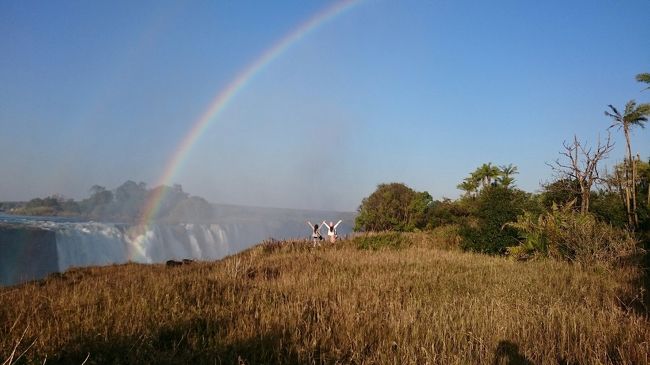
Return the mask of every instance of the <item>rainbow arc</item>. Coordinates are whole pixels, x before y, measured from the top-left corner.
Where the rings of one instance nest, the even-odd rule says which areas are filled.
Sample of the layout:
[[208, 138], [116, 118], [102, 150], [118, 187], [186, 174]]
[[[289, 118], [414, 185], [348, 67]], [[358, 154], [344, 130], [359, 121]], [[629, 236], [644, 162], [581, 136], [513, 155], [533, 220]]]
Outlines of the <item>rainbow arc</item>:
[[[164, 172], [157, 181], [156, 186], [169, 185], [185, 161], [192, 147], [200, 138], [211, 124], [215, 122], [220, 114], [243, 88], [262, 70], [298, 42], [318, 28], [334, 18], [350, 10], [363, 0], [341, 0], [329, 6], [317, 13], [290, 32], [265, 51], [255, 60], [245, 68], [224, 88], [215, 96], [203, 114], [193, 123], [191, 128], [178, 145], [165, 167]], [[156, 217], [164, 197], [164, 189], [156, 189], [151, 195], [145, 205], [139, 222], [141, 226], [147, 225]]]

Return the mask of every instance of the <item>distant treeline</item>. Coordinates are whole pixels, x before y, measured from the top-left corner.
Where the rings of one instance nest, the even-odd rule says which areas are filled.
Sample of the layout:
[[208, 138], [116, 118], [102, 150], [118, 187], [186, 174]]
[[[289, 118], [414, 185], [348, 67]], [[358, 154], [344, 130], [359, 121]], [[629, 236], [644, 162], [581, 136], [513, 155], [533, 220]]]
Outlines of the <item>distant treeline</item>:
[[90, 188], [90, 196], [80, 201], [66, 198], [60, 195], [54, 195], [43, 198], [36, 198], [26, 202], [8, 202], [0, 203], [0, 209], [6, 213], [20, 215], [80, 217], [87, 219], [122, 222], [135, 222], [141, 219], [146, 202], [155, 194], [161, 197], [159, 208], [154, 214], [153, 219], [167, 222], [200, 221], [209, 221], [213, 216], [214, 212], [212, 206], [203, 198], [192, 196], [182, 190], [182, 185], [166, 186], [160, 186], [149, 190], [144, 182], [137, 183], [129, 180], [113, 190], [109, 190], [102, 186], [96, 185]]

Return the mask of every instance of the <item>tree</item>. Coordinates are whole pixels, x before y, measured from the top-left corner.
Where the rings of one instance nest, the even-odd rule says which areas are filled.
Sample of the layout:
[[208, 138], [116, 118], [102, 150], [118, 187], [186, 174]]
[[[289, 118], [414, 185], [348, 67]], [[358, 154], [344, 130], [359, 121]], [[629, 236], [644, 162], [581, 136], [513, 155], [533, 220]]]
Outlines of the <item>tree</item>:
[[113, 200], [113, 193], [109, 190], [102, 186], [95, 185], [90, 188], [91, 195], [90, 200], [92, 205], [96, 206], [110, 204]]
[[141, 201], [146, 197], [147, 190], [146, 189], [146, 184], [142, 182], [136, 184], [133, 180], [128, 180], [121, 185], [115, 189], [115, 198], [118, 203], [122, 203], [134, 200]]
[[433, 204], [433, 198], [428, 192], [424, 191], [425, 192], [417, 192], [411, 201], [408, 208], [410, 213], [409, 221], [407, 227], [408, 230], [422, 229], [426, 227], [428, 223], [429, 212]]
[[513, 184], [515, 180], [512, 176], [518, 173], [517, 167], [511, 164], [499, 167], [494, 165], [490, 162], [484, 163], [480, 166], [459, 184], [457, 186], [458, 189], [465, 191], [465, 195], [471, 197], [475, 196], [478, 192], [478, 191], [490, 186], [497, 185], [509, 187]]
[[616, 192], [604, 190], [600, 190], [592, 194], [590, 206], [590, 212], [599, 220], [620, 228], [626, 227], [628, 223], [627, 219], [627, 215], [624, 203]]
[[647, 201], [646, 207], [650, 210], [650, 158], [647, 162], [643, 162], [639, 161], [638, 167], [639, 173], [640, 191], [643, 191], [644, 188], [645, 192]]
[[189, 198], [189, 194], [183, 191], [182, 186], [178, 184], [175, 184], [171, 187], [163, 185], [154, 188], [148, 192], [149, 198], [156, 197], [159, 201], [159, 205], [154, 219], [159, 220], [165, 220], [176, 205], [177, 206], [181, 202]]
[[125, 220], [129, 221], [137, 219], [141, 213], [140, 211], [144, 205], [146, 200], [147, 194], [146, 184], [142, 182], [136, 183], [133, 181], [129, 180], [124, 183], [115, 189], [115, 206], [112, 214], [115, 215], [115, 219]]
[[557, 205], [564, 206], [575, 200], [579, 206], [580, 204], [581, 195], [579, 185], [577, 181], [566, 177], [562, 177], [549, 183], [543, 184], [543, 189], [540, 195], [540, 202], [546, 209], [551, 208], [554, 204]]
[[79, 204], [72, 199], [67, 199], [61, 203], [61, 206], [64, 212], [68, 214], [72, 214], [77, 215], [81, 213], [81, 212]]
[[85, 216], [94, 219], [101, 219], [109, 215], [109, 211], [113, 202], [113, 192], [102, 186], [95, 185], [90, 188], [90, 197], [81, 201], [81, 210]]
[[485, 253], [496, 254], [505, 254], [507, 247], [518, 245], [517, 233], [513, 228], [503, 227], [506, 223], [515, 221], [517, 217], [525, 211], [537, 211], [538, 207], [528, 194], [520, 190], [497, 185], [487, 187], [480, 192], [472, 209], [472, 219], [461, 223], [460, 234], [463, 239], [461, 245], [463, 249]]
[[591, 190], [595, 183], [601, 180], [599, 175], [598, 164], [601, 160], [607, 158], [614, 145], [611, 140], [609, 132], [606, 142], [602, 144], [599, 138], [595, 151], [591, 147], [587, 147], [575, 137], [572, 143], [563, 142], [564, 150], [558, 153], [565, 158], [563, 162], [558, 158], [554, 163], [548, 165], [558, 174], [559, 179], [567, 179], [571, 181], [576, 181], [579, 189], [581, 204], [581, 213], [587, 213], [589, 209]]
[[498, 167], [493, 165], [490, 163], [484, 164], [479, 167], [475, 172], [476, 176], [479, 180], [484, 188], [492, 185], [492, 181], [499, 177], [502, 174]]
[[[636, 80], [639, 82], [645, 83], [650, 85], [650, 73], [641, 73], [637, 75], [636, 76]], [[650, 86], [645, 89], [646, 90], [650, 89]]]
[[431, 205], [429, 209], [428, 216], [427, 228], [430, 229], [445, 225], [464, 223], [470, 215], [469, 204], [463, 204], [463, 200], [459, 200], [453, 201], [448, 198], [444, 198], [440, 201], [436, 200]]
[[478, 190], [479, 186], [478, 181], [471, 176], [467, 178], [466, 178], [459, 184], [457, 186], [458, 189], [465, 191], [465, 195], [470, 197], [474, 195]]
[[389, 184], [379, 184], [376, 190], [368, 197], [363, 199], [361, 204], [358, 209], [359, 213], [355, 221], [355, 230], [360, 231], [381, 231], [385, 230], [402, 231], [410, 231], [423, 228], [426, 224], [426, 211], [432, 203], [431, 196], [426, 192], [418, 192], [401, 183], [391, 183]]
[[626, 105], [623, 113], [620, 113], [613, 105], [608, 105], [611, 111], [605, 111], [605, 115], [612, 118], [614, 123], [609, 128], [617, 127], [619, 130], [623, 130], [626, 139], [627, 157], [625, 163], [625, 183], [626, 195], [625, 202], [628, 215], [629, 225], [633, 228], [638, 225], [637, 205], [636, 196], [636, 176], [635, 161], [632, 155], [630, 137], [630, 129], [636, 126], [644, 127], [645, 122], [648, 120], [647, 116], [650, 115], [650, 104], [643, 104], [637, 105], [635, 101], [631, 100]]
[[515, 180], [512, 176], [518, 173], [518, 168], [512, 164], [507, 165], [502, 165], [499, 170], [500, 171], [499, 175], [497, 179], [498, 184], [507, 188], [508, 188], [513, 184]]

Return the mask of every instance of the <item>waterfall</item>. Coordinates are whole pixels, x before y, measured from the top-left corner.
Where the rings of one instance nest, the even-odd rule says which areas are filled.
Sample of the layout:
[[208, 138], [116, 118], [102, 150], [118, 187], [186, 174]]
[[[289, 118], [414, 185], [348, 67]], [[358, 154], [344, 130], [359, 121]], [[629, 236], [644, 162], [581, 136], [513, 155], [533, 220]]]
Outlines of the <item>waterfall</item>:
[[[197, 224], [153, 225], [144, 227], [131, 227], [107, 223], [60, 223], [48, 225], [48, 229], [55, 231], [58, 268], [62, 271], [74, 266], [106, 265], [130, 261], [142, 263], [152, 263], [163, 262], [170, 259], [180, 260], [186, 258], [198, 260], [215, 260], [221, 258], [230, 253], [230, 235], [219, 224]], [[237, 237], [233, 237], [236, 243], [241, 240]]]
[[70, 267], [78, 266], [101, 265], [126, 262], [128, 258], [123, 235], [114, 225], [103, 224], [99, 223], [59, 223], [50, 228], [55, 232], [58, 261], [59, 270], [63, 271]]
[[220, 207], [221, 216], [214, 222], [190, 223], [157, 223], [145, 226], [138, 226], [116, 223], [72, 221], [68, 219], [53, 219], [41, 217], [20, 217], [0, 215], [0, 285], [8, 285], [44, 277], [53, 272], [66, 270], [71, 267], [118, 264], [127, 262], [150, 263], [160, 263], [172, 259], [216, 260], [241, 251], [270, 237], [281, 239], [301, 237], [306, 238], [311, 234], [305, 220], [319, 221], [315, 218], [332, 216], [346, 219], [338, 231], [342, 235], [351, 231], [354, 216], [349, 213], [331, 213], [263, 208], [224, 207]]

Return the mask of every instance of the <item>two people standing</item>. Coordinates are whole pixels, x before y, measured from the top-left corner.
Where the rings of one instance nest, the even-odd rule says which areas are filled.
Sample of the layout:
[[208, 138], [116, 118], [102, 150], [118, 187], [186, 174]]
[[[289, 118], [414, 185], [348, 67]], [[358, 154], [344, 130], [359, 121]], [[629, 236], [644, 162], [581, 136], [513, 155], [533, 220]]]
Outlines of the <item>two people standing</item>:
[[312, 230], [312, 242], [314, 246], [320, 245], [320, 241], [324, 239], [323, 238], [320, 231], [323, 226], [327, 227], [328, 232], [327, 233], [331, 243], [335, 243], [338, 236], [336, 229], [343, 220], [339, 220], [336, 224], [330, 221], [328, 225], [324, 220], [321, 225], [313, 224], [309, 221], [306, 222]]

